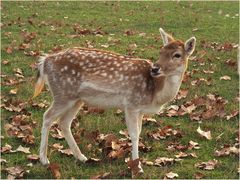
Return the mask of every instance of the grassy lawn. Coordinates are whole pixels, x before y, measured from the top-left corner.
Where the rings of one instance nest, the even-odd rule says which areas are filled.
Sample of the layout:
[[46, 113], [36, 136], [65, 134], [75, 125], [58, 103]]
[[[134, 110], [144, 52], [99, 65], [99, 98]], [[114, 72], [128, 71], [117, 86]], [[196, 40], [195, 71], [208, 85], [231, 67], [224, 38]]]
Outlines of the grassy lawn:
[[[180, 88], [188, 90], [187, 97], [169, 103], [179, 106], [191, 100], [196, 96], [206, 96], [211, 93], [219, 96], [228, 101], [225, 105], [224, 112], [228, 115], [233, 111], [238, 109], [239, 85], [237, 67], [237, 49], [235, 45], [239, 42], [239, 2], [234, 2], [101, 2], [2, 2], [1, 17], [1, 97], [2, 104], [1, 113], [1, 146], [11, 145], [13, 151], [21, 145], [25, 147], [30, 147], [31, 154], [39, 154], [40, 132], [42, 121], [42, 116], [47, 107], [34, 107], [33, 103], [50, 105], [51, 99], [50, 93], [46, 90], [33, 102], [29, 100], [33, 93], [36, 73], [35, 65], [39, 51], [47, 53], [54, 50], [78, 46], [83, 47], [92, 47], [130, 55], [154, 61], [158, 59], [160, 49], [162, 42], [158, 29], [162, 27], [165, 31], [171, 33], [174, 37], [185, 40], [193, 36], [197, 37], [197, 46], [192, 59], [189, 63], [188, 73], [192, 75]], [[238, 179], [238, 155], [232, 154], [222, 157], [214, 157], [214, 151], [228, 145], [233, 146], [237, 141], [239, 124], [238, 115], [228, 120], [224, 117], [214, 117], [201, 121], [201, 128], [206, 131], [210, 130], [212, 134], [212, 140], [208, 140], [200, 136], [196, 131], [199, 125], [199, 121], [191, 120], [189, 114], [182, 116], [168, 117], [165, 112], [163, 115], [152, 115], [159, 123], [144, 123], [141, 138], [145, 145], [152, 147], [150, 152], [140, 152], [140, 157], [152, 161], [159, 157], [172, 157], [180, 152], [179, 150], [171, 151], [167, 150], [168, 145], [173, 142], [185, 145], [191, 140], [199, 143], [200, 149], [187, 150], [186, 152], [196, 152], [197, 158], [188, 157], [179, 162], [162, 167], [142, 165], [145, 173], [138, 178], [163, 178], [165, 174], [171, 171], [178, 174], [180, 179], [194, 178], [196, 173], [202, 173], [205, 178]], [[91, 113], [84, 115], [82, 110], [75, 121], [79, 123], [79, 128], [84, 128], [85, 132], [78, 145], [84, 154], [88, 157], [93, 157], [101, 159], [100, 163], [90, 164], [75, 163], [74, 156], [68, 156], [50, 148], [48, 153], [50, 162], [59, 164], [62, 178], [89, 178], [104, 172], [112, 172], [107, 178], [131, 178], [130, 173], [120, 173], [128, 168], [124, 161], [130, 154], [115, 160], [109, 160], [104, 154], [100, 152], [98, 143], [90, 141], [85, 134], [97, 130], [101, 133], [106, 134], [111, 133], [120, 138], [124, 137], [118, 131], [126, 129], [123, 114], [116, 114], [116, 109], [110, 109], [101, 114]], [[38, 162], [33, 163], [33, 166], [28, 166], [27, 154], [21, 152], [7, 153], [1, 153], [1, 157], [8, 162], [1, 164], [1, 178], [6, 178], [7, 174], [3, 169], [14, 166], [20, 166], [30, 172], [24, 174], [24, 178], [34, 179], [39, 178], [46, 179], [53, 178], [52, 173]], [[6, 125], [11, 123], [14, 116], [24, 114], [29, 116], [28, 123], [33, 125], [32, 134], [35, 138], [34, 144], [26, 144], [19, 138], [8, 134]], [[182, 132], [182, 138], [172, 136], [159, 140], [154, 139], [146, 134], [168, 125]], [[196, 163], [209, 161], [214, 159], [218, 160], [218, 165], [212, 170], [204, 170], [194, 167]], [[68, 148], [66, 141], [56, 139], [49, 135], [49, 145], [59, 143]], [[23, 103], [24, 109], [19, 111], [5, 108], [12, 104], [19, 108]], [[231, 80], [220, 80], [220, 76], [230, 76]], [[198, 78], [205, 78], [199, 84], [193, 85]], [[233, 66], [225, 62], [230, 59]], [[210, 80], [209, 86], [204, 80]], [[209, 70], [213, 73], [203, 73]], [[24, 82], [14, 84], [20, 80]]]

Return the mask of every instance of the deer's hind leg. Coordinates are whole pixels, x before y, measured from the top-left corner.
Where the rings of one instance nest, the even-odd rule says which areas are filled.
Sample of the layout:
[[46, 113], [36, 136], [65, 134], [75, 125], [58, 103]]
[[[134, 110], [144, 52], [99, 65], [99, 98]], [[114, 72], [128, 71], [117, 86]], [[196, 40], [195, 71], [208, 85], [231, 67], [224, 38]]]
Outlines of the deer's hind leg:
[[75, 158], [83, 162], [85, 162], [87, 159], [81, 152], [71, 132], [71, 125], [72, 121], [76, 115], [78, 111], [83, 104], [81, 101], [77, 101], [73, 106], [66, 111], [66, 113], [61, 116], [59, 120], [59, 125], [66, 140], [69, 146], [72, 151]]
[[47, 157], [48, 138], [50, 128], [51, 128], [53, 122], [55, 121], [67, 110], [70, 105], [71, 107], [71, 102], [66, 101], [66, 103], [63, 103], [63, 101], [58, 101], [54, 100], [52, 104], [44, 114], [43, 119], [43, 123], [41, 133], [41, 138], [40, 151], [39, 156], [40, 154], [40, 162], [44, 165], [49, 164], [49, 161]]

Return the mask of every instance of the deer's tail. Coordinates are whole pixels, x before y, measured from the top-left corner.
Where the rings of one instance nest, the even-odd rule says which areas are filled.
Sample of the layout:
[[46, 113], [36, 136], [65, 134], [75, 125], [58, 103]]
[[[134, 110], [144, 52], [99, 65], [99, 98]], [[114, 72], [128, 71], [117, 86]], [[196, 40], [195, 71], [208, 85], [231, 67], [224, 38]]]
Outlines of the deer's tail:
[[46, 58], [46, 56], [41, 56], [39, 59], [38, 68], [37, 81], [35, 85], [35, 87], [34, 94], [32, 98], [34, 98], [38, 96], [41, 92], [44, 86], [45, 81], [44, 74], [44, 65]]

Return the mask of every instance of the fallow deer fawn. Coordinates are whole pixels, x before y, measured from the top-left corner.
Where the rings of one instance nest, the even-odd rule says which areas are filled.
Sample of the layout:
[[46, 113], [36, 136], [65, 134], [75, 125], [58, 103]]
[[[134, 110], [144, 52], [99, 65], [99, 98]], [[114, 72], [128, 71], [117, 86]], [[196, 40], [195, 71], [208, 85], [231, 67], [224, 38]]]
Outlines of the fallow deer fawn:
[[[74, 156], [79, 160], [84, 162], [88, 159], [82, 154], [73, 137], [70, 129], [71, 123], [81, 106], [85, 103], [96, 106], [105, 107], [115, 107], [123, 109], [125, 113], [127, 127], [132, 143], [132, 160], [139, 158], [138, 151], [139, 136], [141, 132], [143, 114], [148, 113], [158, 113], [162, 105], [168, 102], [174, 98], [179, 90], [184, 73], [187, 67], [188, 57], [193, 53], [196, 42], [195, 36], [184, 42], [175, 39], [166, 33], [160, 28], [160, 33], [162, 37], [164, 46], [160, 51], [160, 56], [155, 64], [147, 60], [136, 58], [132, 58], [110, 52], [92, 49], [76, 48], [69, 49], [65, 51], [49, 55], [40, 58], [39, 69], [39, 74], [35, 89], [34, 98], [41, 92], [45, 81], [48, 85], [54, 99], [52, 104], [44, 114], [41, 134], [40, 157], [41, 164], [48, 164], [47, 154], [48, 138], [49, 130], [54, 120], [58, 119], [60, 128], [72, 151]], [[139, 165], [140, 171], [143, 171], [140, 164]]]

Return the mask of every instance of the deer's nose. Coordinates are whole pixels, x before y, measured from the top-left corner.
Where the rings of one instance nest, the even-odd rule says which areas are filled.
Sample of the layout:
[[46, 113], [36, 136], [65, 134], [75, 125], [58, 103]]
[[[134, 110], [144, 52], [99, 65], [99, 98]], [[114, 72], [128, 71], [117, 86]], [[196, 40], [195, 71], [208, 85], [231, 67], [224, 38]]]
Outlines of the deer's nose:
[[151, 75], [154, 76], [159, 76], [161, 73], [161, 67], [158, 65], [154, 65], [151, 69]]
[[153, 67], [152, 70], [153, 73], [158, 73], [160, 69], [160, 67]]

